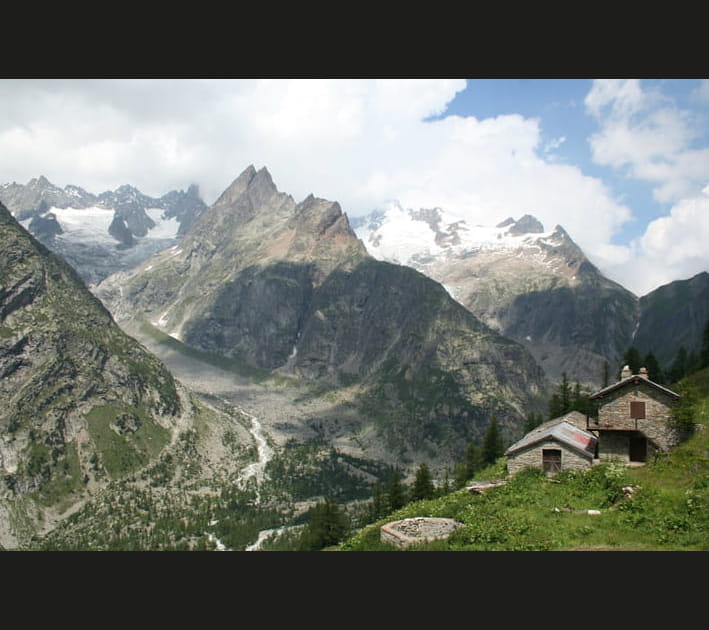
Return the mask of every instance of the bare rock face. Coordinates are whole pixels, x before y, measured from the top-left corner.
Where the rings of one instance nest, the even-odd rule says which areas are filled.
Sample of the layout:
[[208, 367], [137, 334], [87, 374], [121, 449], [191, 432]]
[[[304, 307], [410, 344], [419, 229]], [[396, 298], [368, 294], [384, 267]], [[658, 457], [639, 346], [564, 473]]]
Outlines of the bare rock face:
[[458, 458], [468, 441], [482, 434], [493, 413], [503, 426], [512, 427], [521, 421], [529, 399], [544, 389], [542, 372], [522, 346], [499, 336], [449, 296], [441, 285], [413, 269], [379, 261], [368, 255], [338, 203], [310, 196], [297, 204], [290, 195], [278, 191], [267, 170], [249, 167], [227, 188], [212, 207], [202, 214], [178, 245], [153, 256], [131, 272], [112, 276], [98, 286], [96, 293], [120, 321], [131, 321], [139, 314], [153, 326], [192, 347], [236, 360], [250, 367], [288, 375], [324, 389], [345, 389], [361, 423], [375, 424], [379, 442], [395, 450], [450, 449], [448, 456]]
[[[171, 191], [159, 198], [153, 198], [128, 185], [96, 195], [72, 184], [60, 189], [42, 176], [23, 185], [16, 183], [0, 185], [0, 200], [10, 212], [28, 231], [53, 252], [57, 253], [74, 267], [87, 285], [95, 284], [112, 273], [132, 267], [157, 251], [175, 244], [207, 206], [200, 198], [197, 186], [193, 185], [186, 191]], [[96, 217], [96, 209], [104, 210], [109, 220], [99, 220], [96, 225], [91, 225]], [[168, 226], [168, 230], [157, 225], [156, 220]]]
[[618, 361], [631, 342], [638, 315], [637, 297], [603, 276], [590, 262], [561, 226], [546, 232], [541, 222], [529, 214], [517, 220], [509, 218], [493, 227], [472, 225], [448, 215], [441, 209], [413, 211], [394, 206], [360, 222], [357, 231], [371, 254], [379, 259], [408, 265], [443, 284], [455, 299], [486, 324], [503, 335], [523, 344], [534, 356], [551, 380], [558, 380], [563, 372], [573, 379], [596, 386], [601, 382], [604, 363]]
[[[167, 427], [182, 410], [176, 384], [161, 362], [118, 328], [107, 309], [90, 293], [74, 270], [33, 238], [0, 203], [0, 353], [0, 516], [0, 539], [5, 540], [14, 517], [7, 516], [30, 494], [46, 506], [67, 500], [70, 495], [78, 501], [88, 484], [129, 472], [131, 466], [147, 461], [153, 452], [169, 439]], [[149, 435], [152, 443], [148, 449], [145, 436]], [[123, 435], [112, 426], [125, 428]]]

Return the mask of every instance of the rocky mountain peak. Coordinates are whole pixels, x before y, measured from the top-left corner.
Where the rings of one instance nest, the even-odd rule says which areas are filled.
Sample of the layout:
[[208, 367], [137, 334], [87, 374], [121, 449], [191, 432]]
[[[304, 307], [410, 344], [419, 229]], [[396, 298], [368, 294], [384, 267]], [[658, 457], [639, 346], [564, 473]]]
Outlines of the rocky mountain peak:
[[543, 224], [533, 216], [528, 214], [526, 214], [512, 225], [511, 226], [508, 233], [515, 234], [524, 234], [543, 233], [544, 229]]
[[[286, 199], [292, 200], [289, 196], [279, 192], [273, 182], [270, 174], [265, 166], [257, 171], [253, 165], [249, 165], [220, 196], [207, 214], [211, 216], [200, 223], [201, 230], [213, 228], [223, 229], [225, 220], [239, 224], [247, 223], [252, 220], [257, 212], [270, 211], [280, 207]], [[223, 215], [221, 219], [215, 220], [216, 214]]]

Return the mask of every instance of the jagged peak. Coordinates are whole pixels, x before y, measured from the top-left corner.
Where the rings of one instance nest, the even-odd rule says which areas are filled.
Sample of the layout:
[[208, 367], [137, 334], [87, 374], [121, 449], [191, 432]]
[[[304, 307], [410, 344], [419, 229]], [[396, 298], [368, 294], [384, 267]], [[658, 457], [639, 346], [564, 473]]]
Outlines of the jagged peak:
[[544, 233], [544, 226], [537, 218], [529, 214], [525, 214], [510, 227], [509, 232], [511, 234], [521, 234]]
[[231, 204], [248, 191], [257, 190], [270, 193], [277, 192], [271, 176], [267, 168], [263, 167], [257, 171], [253, 164], [250, 164], [230, 185], [220, 196], [216, 201], [215, 205]]
[[515, 220], [511, 217], [509, 217], [503, 221], [499, 223], [494, 227], [498, 228], [502, 228], [506, 227], [515, 223]]
[[58, 188], [48, 180], [44, 175], [41, 175], [37, 178], [33, 178], [28, 182], [27, 187], [32, 188], [39, 188], [44, 189], [51, 188], [53, 189]]

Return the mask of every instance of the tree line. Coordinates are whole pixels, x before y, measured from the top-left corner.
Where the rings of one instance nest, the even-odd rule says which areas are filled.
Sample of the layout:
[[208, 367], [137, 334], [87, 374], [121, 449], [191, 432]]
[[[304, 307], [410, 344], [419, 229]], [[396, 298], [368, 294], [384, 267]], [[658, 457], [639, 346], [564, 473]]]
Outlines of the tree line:
[[298, 549], [302, 551], [319, 550], [336, 544], [342, 541], [353, 527], [374, 522], [412, 502], [444, 496], [455, 490], [462, 488], [477, 472], [494, 463], [504, 454], [505, 447], [497, 418], [493, 416], [487, 428], [482, 440], [470, 442], [466, 449], [464, 460], [454, 467], [452, 477], [447, 471], [442, 483], [436, 485], [429, 467], [425, 462], [418, 465], [412, 484], [406, 483], [400, 470], [394, 469], [385, 482], [378, 481], [373, 484], [372, 497], [358, 514], [350, 516], [332, 499], [328, 498], [316, 505], [311, 511], [309, 520], [301, 536]]
[[656, 383], [664, 385], [670, 385], [679, 381], [683, 378], [709, 366], [709, 319], [707, 319], [703, 330], [700, 350], [688, 350], [683, 344], [679, 347], [671, 364], [663, 370], [653, 353], [648, 351], [643, 357], [634, 345], [628, 348], [623, 357], [623, 366], [628, 365], [635, 375], [642, 366], [648, 370], [648, 378]]
[[[466, 449], [464, 460], [454, 467], [452, 480], [448, 474], [440, 486], [436, 487], [427, 464], [421, 463], [417, 469], [413, 483], [407, 486], [399, 470], [394, 470], [385, 483], [377, 482], [373, 485], [372, 496], [361, 513], [353, 519], [331, 498], [316, 505], [299, 543], [299, 550], [318, 550], [341, 542], [358, 520], [360, 525], [374, 522], [412, 502], [444, 495], [463, 487], [480, 471], [496, 462], [504, 453], [505, 447], [497, 420], [493, 415], [482, 440], [470, 442]], [[670, 385], [699, 370], [709, 367], [709, 319], [703, 330], [701, 350], [688, 352], [682, 345], [670, 366], [663, 370], [652, 351], [642, 355], [633, 345], [627, 349], [616, 374], [612, 374], [608, 362], [603, 366], [602, 387], [606, 387], [619, 376], [623, 367], [627, 364], [635, 375], [644, 366], [647, 370], [649, 379], [659, 384]], [[592, 393], [577, 380], [573, 383], [565, 372], [554, 388], [547, 405], [547, 413], [533, 412], [527, 416], [524, 426], [525, 435], [545, 421], [560, 417], [572, 411], [577, 411], [590, 417], [597, 417], [597, 406], [590, 397]]]

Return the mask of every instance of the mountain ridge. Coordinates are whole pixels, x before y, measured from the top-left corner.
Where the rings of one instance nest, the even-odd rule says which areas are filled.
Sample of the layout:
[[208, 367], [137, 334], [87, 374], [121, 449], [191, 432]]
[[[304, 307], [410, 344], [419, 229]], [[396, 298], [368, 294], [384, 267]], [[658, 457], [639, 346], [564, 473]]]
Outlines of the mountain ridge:
[[[499, 336], [453, 300], [438, 284], [415, 270], [374, 260], [354, 231], [338, 203], [309, 195], [298, 204], [289, 194], [278, 192], [267, 170], [247, 167], [185, 235], [180, 245], [157, 254], [132, 271], [110, 276], [95, 289], [120, 322], [134, 320], [136, 309], [157, 328], [193, 348], [240, 360], [254, 368], [276, 371], [334, 391], [350, 391], [349, 404], [357, 407], [361, 424], [376, 416], [379, 433], [389, 431], [389, 442], [417, 440], [416, 427], [429, 423], [429, 433], [455, 450], [471, 436], [481, 433], [495, 411], [506, 428], [520, 422], [525, 401], [545, 387], [540, 369], [521, 346]], [[528, 390], [508, 383], [525, 381]], [[440, 382], [440, 391], [435, 393], [432, 382]]]
[[199, 196], [199, 188], [193, 184], [185, 191], [171, 191], [158, 198], [148, 197], [131, 185], [125, 184], [112, 191], [108, 191], [95, 195], [76, 185], [68, 185], [61, 189], [43, 176], [31, 179], [26, 185], [13, 183], [0, 186], [0, 200], [17, 220], [47, 247], [67, 260], [80, 274], [87, 284], [95, 284], [115, 271], [130, 268], [155, 252], [177, 242], [206, 206]]
[[426, 210], [406, 210], [397, 204], [391, 204], [387, 209], [357, 223], [356, 231], [374, 257], [412, 266], [443, 284], [454, 298], [498, 332], [526, 346], [553, 381], [565, 373], [591, 385], [599, 385], [605, 361], [613, 364], [619, 360], [636, 324], [638, 299], [620, 285], [604, 277], [560, 224], [547, 232], [539, 220], [528, 213], [516, 221], [511, 217], [493, 226], [472, 225], [437, 208]]

